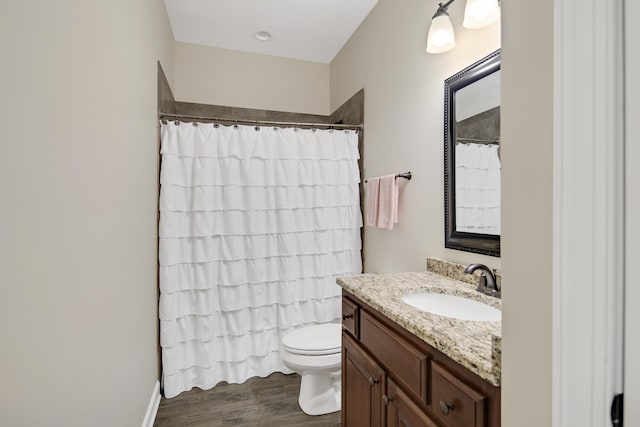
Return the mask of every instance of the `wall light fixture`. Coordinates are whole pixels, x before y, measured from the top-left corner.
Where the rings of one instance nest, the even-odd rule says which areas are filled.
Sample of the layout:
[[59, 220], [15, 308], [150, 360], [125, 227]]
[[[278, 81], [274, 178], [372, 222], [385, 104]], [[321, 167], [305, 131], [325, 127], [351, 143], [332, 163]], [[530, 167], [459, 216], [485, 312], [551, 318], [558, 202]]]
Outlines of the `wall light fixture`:
[[[446, 52], [455, 47], [455, 34], [447, 9], [456, 0], [450, 0], [445, 3], [440, 3], [438, 8], [432, 19], [427, 38], [427, 45], [426, 52], [434, 54]], [[467, 0], [464, 15], [463, 26], [470, 29], [478, 29], [486, 27], [496, 22], [500, 17], [500, 11], [499, 0]]]

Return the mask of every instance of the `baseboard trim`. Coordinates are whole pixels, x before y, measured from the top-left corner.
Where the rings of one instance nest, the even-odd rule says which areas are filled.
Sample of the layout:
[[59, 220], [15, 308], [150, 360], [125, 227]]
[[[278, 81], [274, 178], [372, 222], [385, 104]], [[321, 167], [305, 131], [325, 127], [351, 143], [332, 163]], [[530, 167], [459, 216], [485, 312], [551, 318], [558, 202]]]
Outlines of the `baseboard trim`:
[[157, 413], [161, 398], [160, 391], [160, 382], [156, 380], [152, 393], [146, 413], [141, 427], [153, 427]]

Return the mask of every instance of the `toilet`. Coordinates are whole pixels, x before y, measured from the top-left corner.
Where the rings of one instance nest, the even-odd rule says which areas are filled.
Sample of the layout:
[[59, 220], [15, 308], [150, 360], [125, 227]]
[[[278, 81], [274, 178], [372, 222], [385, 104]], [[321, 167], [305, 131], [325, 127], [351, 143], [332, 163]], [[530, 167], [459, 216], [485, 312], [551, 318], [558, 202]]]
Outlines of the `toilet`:
[[282, 359], [285, 366], [301, 375], [301, 384], [298, 402], [302, 411], [309, 415], [320, 415], [339, 411], [341, 406], [341, 324], [331, 323], [300, 328], [287, 333], [282, 340]]

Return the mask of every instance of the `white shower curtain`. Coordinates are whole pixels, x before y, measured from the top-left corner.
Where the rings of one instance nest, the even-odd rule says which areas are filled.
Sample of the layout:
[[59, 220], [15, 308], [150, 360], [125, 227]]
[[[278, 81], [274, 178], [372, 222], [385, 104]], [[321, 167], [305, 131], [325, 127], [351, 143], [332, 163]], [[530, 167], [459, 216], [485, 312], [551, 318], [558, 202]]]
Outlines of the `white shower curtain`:
[[273, 372], [291, 372], [281, 363], [280, 340], [287, 331], [304, 325], [331, 322], [339, 318], [341, 289], [335, 283], [336, 277], [361, 273], [360, 230], [362, 223], [359, 196], [358, 140], [356, 132], [244, 126], [231, 127], [171, 122], [161, 125], [162, 154], [159, 238], [160, 288], [160, 318], [164, 389], [166, 397], [172, 397], [195, 386], [206, 390], [221, 381], [240, 383], [253, 376], [266, 376]]
[[498, 154], [499, 144], [456, 143], [455, 161], [456, 167], [455, 187], [456, 195], [455, 201], [456, 211], [456, 231], [495, 235], [500, 235], [500, 160]]

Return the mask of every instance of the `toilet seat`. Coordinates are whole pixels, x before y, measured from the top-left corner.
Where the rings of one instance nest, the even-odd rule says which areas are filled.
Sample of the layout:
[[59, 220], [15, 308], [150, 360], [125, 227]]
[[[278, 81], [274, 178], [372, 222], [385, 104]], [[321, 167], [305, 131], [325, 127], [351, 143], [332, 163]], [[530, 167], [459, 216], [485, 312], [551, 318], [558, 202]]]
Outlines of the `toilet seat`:
[[283, 337], [282, 342], [284, 349], [290, 353], [302, 355], [317, 356], [341, 353], [341, 324], [331, 323], [304, 327], [290, 332]]

